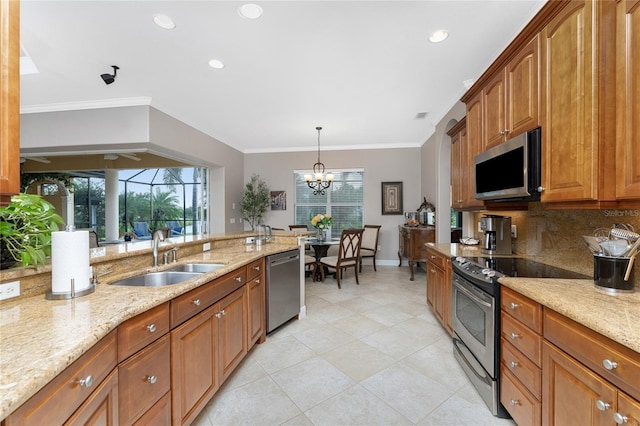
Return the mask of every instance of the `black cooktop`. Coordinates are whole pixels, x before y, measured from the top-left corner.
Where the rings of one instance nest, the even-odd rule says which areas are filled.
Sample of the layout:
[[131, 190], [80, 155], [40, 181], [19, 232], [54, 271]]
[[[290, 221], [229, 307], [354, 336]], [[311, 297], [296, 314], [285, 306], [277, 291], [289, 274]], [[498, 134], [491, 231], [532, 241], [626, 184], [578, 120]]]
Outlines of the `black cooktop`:
[[544, 278], [575, 279], [590, 279], [591, 277], [586, 275], [560, 268], [527, 259], [510, 257], [467, 257], [468, 260], [486, 268], [491, 269], [511, 277]]

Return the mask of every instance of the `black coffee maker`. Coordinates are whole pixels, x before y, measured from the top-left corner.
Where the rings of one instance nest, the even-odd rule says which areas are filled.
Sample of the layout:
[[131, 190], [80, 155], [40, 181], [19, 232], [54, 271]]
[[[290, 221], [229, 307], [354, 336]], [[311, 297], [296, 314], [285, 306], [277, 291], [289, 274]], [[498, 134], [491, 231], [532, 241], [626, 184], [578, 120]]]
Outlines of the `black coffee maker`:
[[495, 255], [508, 255], [512, 254], [511, 219], [510, 217], [495, 215], [484, 215], [480, 220], [480, 225], [481, 229], [484, 233], [482, 244], [482, 252], [486, 254]]

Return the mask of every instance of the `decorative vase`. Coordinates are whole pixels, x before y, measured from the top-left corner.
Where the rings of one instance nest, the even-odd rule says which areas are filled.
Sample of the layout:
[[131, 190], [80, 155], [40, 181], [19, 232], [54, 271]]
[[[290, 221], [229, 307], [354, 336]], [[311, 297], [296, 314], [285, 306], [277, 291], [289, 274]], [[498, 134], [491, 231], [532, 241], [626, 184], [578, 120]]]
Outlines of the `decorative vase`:
[[316, 237], [317, 241], [323, 241], [325, 240], [325, 236], [324, 229], [321, 228], [317, 228], [317, 230]]

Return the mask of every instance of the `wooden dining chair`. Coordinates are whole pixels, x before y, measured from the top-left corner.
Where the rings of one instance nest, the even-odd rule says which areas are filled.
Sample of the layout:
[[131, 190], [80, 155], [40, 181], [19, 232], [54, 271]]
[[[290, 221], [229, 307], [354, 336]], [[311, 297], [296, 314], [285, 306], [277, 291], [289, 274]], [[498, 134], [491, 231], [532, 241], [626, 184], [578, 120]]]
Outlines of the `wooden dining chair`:
[[364, 233], [363, 231], [360, 253], [359, 271], [362, 272], [362, 262], [363, 258], [372, 258], [373, 266], [375, 271], [377, 271], [376, 266], [376, 257], [378, 244], [379, 232], [381, 225], [364, 225]]
[[338, 252], [338, 256], [328, 256], [320, 259], [320, 268], [322, 280], [324, 283], [325, 276], [324, 269], [327, 267], [335, 269], [335, 275], [337, 282], [338, 288], [341, 288], [341, 282], [342, 270], [347, 268], [354, 267], [356, 283], [359, 285], [358, 270], [360, 255], [360, 248], [364, 229], [344, 229], [341, 234]]

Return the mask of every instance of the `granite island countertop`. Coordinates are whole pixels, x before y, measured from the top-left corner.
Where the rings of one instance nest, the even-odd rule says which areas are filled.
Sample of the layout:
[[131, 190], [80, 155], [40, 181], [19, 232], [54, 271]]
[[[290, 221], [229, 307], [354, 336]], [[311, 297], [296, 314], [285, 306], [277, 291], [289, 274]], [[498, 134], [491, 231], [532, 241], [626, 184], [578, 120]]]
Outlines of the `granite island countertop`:
[[[297, 245], [268, 243], [260, 247], [244, 245], [208, 251], [180, 259], [179, 263], [221, 263], [225, 266], [182, 283], [161, 287], [138, 287], [108, 285], [122, 276], [106, 276], [101, 279], [102, 283], [97, 285], [94, 293], [71, 300], [47, 300], [41, 295], [4, 303], [0, 307], [0, 420], [5, 418], [106, 335], [124, 321], [189, 291], [216, 278], [267, 255], [299, 248]], [[160, 270], [171, 268], [177, 264], [173, 264], [156, 268]], [[145, 270], [128, 272], [141, 273]]]
[[[617, 293], [613, 294], [596, 288], [593, 280], [508, 277], [503, 277], [498, 280], [503, 285], [619, 343], [635, 351], [640, 353], [640, 292], [628, 293]], [[442, 254], [452, 257], [460, 256], [469, 257], [482, 255], [479, 246], [465, 246], [461, 244], [439, 244], [427, 243]]]

